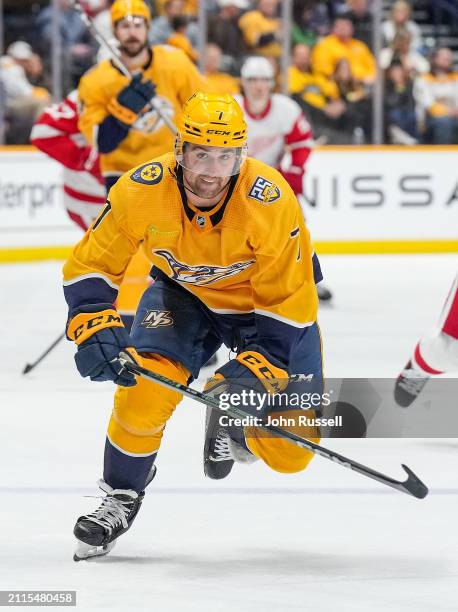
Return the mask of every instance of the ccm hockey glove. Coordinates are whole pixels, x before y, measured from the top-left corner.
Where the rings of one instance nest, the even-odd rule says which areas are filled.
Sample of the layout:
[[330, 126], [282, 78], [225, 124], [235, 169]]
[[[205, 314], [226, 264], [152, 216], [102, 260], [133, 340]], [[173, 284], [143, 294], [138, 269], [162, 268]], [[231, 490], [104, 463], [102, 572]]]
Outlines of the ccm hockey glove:
[[116, 98], [112, 98], [108, 106], [109, 113], [123, 124], [129, 126], [135, 122], [139, 113], [155, 95], [155, 85], [149, 80], [142, 81], [142, 73], [137, 73], [132, 78], [129, 84], [123, 89], [120, 92]]
[[249, 403], [237, 404], [256, 416], [262, 416], [262, 412], [257, 409], [261, 406], [267, 408], [267, 402], [259, 402], [259, 395], [273, 394], [283, 391], [288, 385], [288, 374], [283, 364], [258, 345], [251, 345], [242, 352], [218, 369], [205, 387], [204, 391], [216, 397], [224, 393], [241, 395], [243, 391], [253, 391], [258, 395], [250, 397]]
[[97, 304], [84, 306], [84, 311], [79, 310], [69, 322], [67, 330], [67, 337], [76, 342], [78, 350], [75, 356], [75, 360], [77, 368], [82, 377], [89, 377], [93, 381], [106, 381], [110, 380], [121, 386], [134, 386], [136, 382], [135, 376], [123, 368], [118, 359], [121, 351], [128, 353], [134, 362], [137, 355], [135, 349], [131, 347], [131, 339], [124, 327], [120, 316], [111, 304]]

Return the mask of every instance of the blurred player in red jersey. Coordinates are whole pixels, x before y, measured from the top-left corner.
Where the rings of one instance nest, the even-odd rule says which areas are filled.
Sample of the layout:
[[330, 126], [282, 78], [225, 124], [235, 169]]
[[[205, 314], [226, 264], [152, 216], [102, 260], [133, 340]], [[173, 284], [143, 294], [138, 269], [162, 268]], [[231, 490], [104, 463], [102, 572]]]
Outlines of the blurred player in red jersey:
[[64, 205], [69, 216], [84, 232], [97, 216], [106, 199], [105, 183], [100, 173], [98, 154], [87, 142], [79, 130], [78, 125], [77, 92], [73, 91], [61, 103], [50, 106], [40, 115], [31, 132], [31, 143], [47, 155], [60, 163], [63, 167], [63, 181]]
[[[313, 133], [310, 125], [298, 104], [289, 97], [279, 93], [273, 93], [275, 78], [273, 66], [267, 58], [255, 56], [248, 58], [243, 65], [241, 71], [243, 94], [234, 96], [243, 109], [248, 127], [248, 151], [249, 155], [279, 170], [288, 182], [298, 198], [303, 194], [303, 185], [307, 162], [313, 147]], [[329, 301], [333, 294], [321, 283], [317, 285], [320, 301]]]
[[241, 69], [242, 83], [244, 95], [235, 96], [245, 112], [245, 118], [249, 127], [248, 147], [250, 155], [278, 169], [287, 180], [296, 195], [302, 194], [305, 166], [313, 145], [313, 136], [312, 129], [297, 103], [287, 96], [277, 93], [272, 93], [274, 85], [274, 71], [270, 61], [262, 57], [251, 57], [246, 60]]
[[398, 377], [395, 386], [395, 400], [400, 406], [407, 407], [417, 398], [430, 377], [448, 372], [458, 371], [458, 273], [446, 300], [436, 329], [431, 333], [422, 337], [405, 367]]

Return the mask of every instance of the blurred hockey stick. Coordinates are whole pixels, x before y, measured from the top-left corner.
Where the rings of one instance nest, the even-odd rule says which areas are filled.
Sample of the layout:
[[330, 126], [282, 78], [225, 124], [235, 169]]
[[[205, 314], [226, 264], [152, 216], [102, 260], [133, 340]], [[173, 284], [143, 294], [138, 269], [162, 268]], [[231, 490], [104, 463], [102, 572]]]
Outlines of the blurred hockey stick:
[[[111, 58], [123, 75], [132, 79], [132, 75], [120, 58], [117, 49], [102, 35], [94, 24], [92, 20], [81, 5], [79, 0], [72, 0], [72, 4], [77, 11], [90, 32], [100, 45], [102, 47], [109, 53]], [[163, 111], [155, 98], [152, 98], [149, 102], [147, 107], [155, 110], [158, 115], [173, 134], [174, 136], [176, 133], [176, 127], [172, 121]]]
[[[256, 426], [289, 441], [298, 446], [323, 457], [399, 491], [413, 496], [420, 499], [424, 498], [428, 493], [428, 488], [408, 467], [401, 464], [408, 476], [406, 481], [398, 481], [375, 470], [299, 436], [293, 433], [272, 425], [256, 425]], [[217, 410], [221, 410], [218, 400], [210, 395], [181, 384], [140, 366], [132, 361], [125, 353], [120, 353], [119, 360], [123, 367], [131, 373], [154, 382], [167, 388], [175, 390], [201, 403]], [[253, 416], [238, 407], [232, 406], [224, 412], [235, 418], [244, 418]], [[294, 376], [295, 381], [300, 377]]]
[[60, 342], [65, 336], [65, 331], [58, 336], [58, 337], [38, 358], [36, 361], [31, 364], [27, 363], [24, 368], [22, 372], [23, 375], [27, 374], [37, 366]]

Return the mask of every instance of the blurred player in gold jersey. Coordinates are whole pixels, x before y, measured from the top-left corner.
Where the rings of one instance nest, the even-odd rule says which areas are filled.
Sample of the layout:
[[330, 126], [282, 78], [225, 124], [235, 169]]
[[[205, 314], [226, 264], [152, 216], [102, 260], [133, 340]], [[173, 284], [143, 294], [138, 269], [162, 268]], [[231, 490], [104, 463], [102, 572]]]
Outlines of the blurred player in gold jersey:
[[[197, 90], [205, 87], [203, 78], [194, 65], [182, 51], [159, 45], [149, 47], [147, 42], [148, 30], [151, 19], [150, 9], [143, 0], [116, 0], [110, 9], [114, 34], [119, 43], [120, 59], [133, 75], [131, 81], [109, 60], [103, 61], [90, 70], [81, 80], [78, 91], [81, 108], [79, 127], [89, 143], [100, 152], [100, 166], [108, 191], [123, 172], [143, 162], [172, 150], [175, 136], [155, 111], [147, 105], [154, 96], [163, 114], [173, 120], [185, 101]], [[148, 263], [142, 254], [133, 259], [118, 299], [118, 307], [125, 320], [131, 323], [133, 314], [147, 282]]]
[[101, 62], [82, 77], [78, 90], [81, 109], [79, 124], [80, 129], [90, 143], [98, 148], [101, 160], [101, 170], [109, 189], [124, 172], [147, 160], [173, 150], [175, 136], [154, 110], [146, 105], [154, 97], [162, 112], [172, 120], [188, 98], [198, 89], [205, 89], [205, 81], [194, 65], [181, 50], [159, 45], [149, 47], [147, 42], [148, 30], [151, 18], [150, 10], [143, 0], [116, 0], [111, 8], [113, 31], [119, 43], [120, 59], [133, 75], [131, 81], [109, 60]]
[[[278, 171], [253, 158], [246, 158], [246, 125], [240, 105], [230, 96], [198, 92], [188, 100], [179, 118], [175, 152], [160, 156], [125, 173], [111, 190], [108, 203], [64, 266], [64, 289], [69, 308], [67, 336], [77, 344], [75, 359], [80, 375], [96, 381], [111, 380], [118, 384], [106, 440], [103, 479], [98, 483], [106, 495], [97, 511], [79, 518], [74, 529], [78, 544], [75, 560], [109, 552], [118, 537], [129, 528], [142, 503], [145, 488], [155, 474], [154, 463], [166, 424], [181, 399], [180, 393], [134, 377], [118, 361], [120, 351], [126, 351], [140, 364], [183, 384], [196, 379], [202, 366], [223, 343], [237, 354], [219, 369], [206, 387], [212, 394], [250, 388], [263, 395], [289, 390], [288, 375], [302, 373], [312, 379], [314, 392], [322, 388], [321, 338], [316, 320], [318, 302], [315, 283], [319, 269], [299, 205], [289, 185]], [[313, 454], [282, 439], [270, 436], [255, 427], [240, 427], [223, 424], [220, 413], [210, 410], [207, 415], [203, 470], [210, 479], [227, 477], [235, 461], [246, 463], [259, 459], [275, 471], [289, 473], [305, 469]], [[113, 305], [129, 261], [140, 246], [153, 267], [154, 284], [141, 297], [130, 337]], [[317, 429], [294, 424], [286, 428], [311, 439], [319, 439]], [[305, 411], [283, 405], [268, 411], [273, 416], [286, 411], [289, 418]], [[246, 407], [254, 416], [266, 416], [257, 405]]]

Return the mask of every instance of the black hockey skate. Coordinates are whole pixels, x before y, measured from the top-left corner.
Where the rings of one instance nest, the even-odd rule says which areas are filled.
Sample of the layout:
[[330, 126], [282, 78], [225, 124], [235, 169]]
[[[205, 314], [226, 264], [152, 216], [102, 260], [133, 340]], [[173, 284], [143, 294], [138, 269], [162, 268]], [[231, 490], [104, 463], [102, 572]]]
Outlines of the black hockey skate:
[[394, 394], [395, 400], [398, 405], [402, 407], [409, 407], [421, 392], [429, 379], [429, 375], [423, 373], [413, 368], [411, 360], [409, 361], [396, 380]]
[[[98, 480], [99, 486], [106, 494], [99, 508], [90, 514], [79, 517], [74, 528], [74, 534], [78, 542], [78, 546], [73, 558], [75, 562], [93, 557], [105, 555], [112, 550], [118, 537], [127, 531], [131, 526], [141, 506], [144, 496], [144, 491], [139, 494], [132, 490], [114, 489], [103, 480]], [[156, 472], [155, 465], [148, 478], [146, 485], [153, 479]]]
[[204, 472], [206, 476], [212, 479], [222, 479], [229, 475], [234, 464], [229, 443], [229, 434], [226, 428], [220, 425], [220, 418], [224, 413], [215, 409], [208, 407], [206, 413], [206, 422], [204, 452]]
[[251, 464], [259, 459], [249, 451], [244, 444], [240, 443], [232, 438], [227, 428], [220, 424], [220, 418], [224, 413], [215, 409], [207, 408], [206, 421], [206, 428], [204, 450], [204, 472], [206, 476], [212, 479], [222, 479], [229, 475], [235, 462], [246, 464]]

